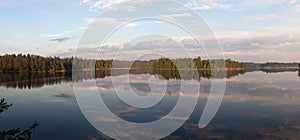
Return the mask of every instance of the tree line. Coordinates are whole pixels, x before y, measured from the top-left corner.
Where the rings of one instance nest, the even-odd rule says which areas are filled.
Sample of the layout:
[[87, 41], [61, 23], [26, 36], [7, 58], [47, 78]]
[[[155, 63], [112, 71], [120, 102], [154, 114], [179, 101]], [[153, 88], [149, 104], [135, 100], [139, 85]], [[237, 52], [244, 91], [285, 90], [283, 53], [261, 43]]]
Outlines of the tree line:
[[148, 69], [163, 70], [186, 69], [208, 70], [213, 69], [211, 64], [221, 64], [225, 62], [227, 69], [246, 69], [246, 65], [242, 63], [228, 59], [224, 61], [222, 60], [201, 60], [200, 57], [192, 59], [193, 58], [184, 58], [176, 59], [162, 58], [154, 60], [145, 61], [139, 60], [133, 62], [129, 61], [113, 60], [103, 60], [85, 59], [74, 57], [63, 58], [57, 57], [43, 57], [38, 55], [34, 55], [26, 54], [28, 55], [21, 54], [15, 55], [17, 54], [7, 54], [0, 57], [0, 72], [18, 72], [22, 73], [31, 72], [59, 72], [72, 71], [72, 68], [80, 70], [89, 70], [93, 69], [100, 70], [109, 70], [113, 68], [120, 69], [124, 68], [137, 69]]
[[270, 62], [263, 64], [259, 67], [262, 69], [284, 69], [288, 70], [291, 69], [298, 70], [300, 67], [300, 63], [283, 63], [273, 62]]
[[246, 64], [241, 63], [236, 61], [232, 61], [231, 59], [222, 60], [224, 59], [205, 60], [202, 60], [201, 57], [198, 57], [193, 59], [191, 58], [181, 58], [177, 59], [161, 58], [153, 62], [153, 66], [152, 64], [153, 69], [160, 70], [175, 70], [177, 69], [186, 70], [184, 69], [188, 70], [192, 69], [193, 70], [210, 70], [215, 69], [234, 70], [246, 70]]
[[8, 55], [7, 53], [6, 55], [0, 56], [0, 72], [50, 72], [55, 72], [68, 70], [72, 69], [72, 62], [73, 58], [62, 58], [64, 59], [57, 57], [44, 57], [36, 55], [29, 55], [31, 54], [24, 55], [20, 54], [16, 55], [14, 54]]

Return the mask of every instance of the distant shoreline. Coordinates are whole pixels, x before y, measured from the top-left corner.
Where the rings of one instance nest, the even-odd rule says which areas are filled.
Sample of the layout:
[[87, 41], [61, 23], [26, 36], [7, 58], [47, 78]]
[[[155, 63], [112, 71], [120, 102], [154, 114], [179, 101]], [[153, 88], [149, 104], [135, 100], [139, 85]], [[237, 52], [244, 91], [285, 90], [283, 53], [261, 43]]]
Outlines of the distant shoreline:
[[293, 70], [299, 70], [300, 66], [300, 63], [280, 63], [276, 62], [260, 63], [255, 63], [249, 62], [245, 63], [236, 61], [229, 59], [224, 60], [220, 59], [202, 60], [201, 57], [193, 58], [178, 58], [176, 59], [164, 58], [149, 60], [137, 60], [133, 62], [132, 61], [116, 60], [99, 60], [76, 58], [44, 57], [36, 55], [12, 54], [10, 55], [6, 55], [0, 56], [0, 72], [23, 73], [48, 73], [71, 72], [74, 70], [88, 71], [93, 70], [141, 70], [145, 69], [154, 70], [189, 70], [208, 71], [212, 70], [241, 71], [252, 71], [257, 70], [268, 71], [272, 70], [276, 71]]

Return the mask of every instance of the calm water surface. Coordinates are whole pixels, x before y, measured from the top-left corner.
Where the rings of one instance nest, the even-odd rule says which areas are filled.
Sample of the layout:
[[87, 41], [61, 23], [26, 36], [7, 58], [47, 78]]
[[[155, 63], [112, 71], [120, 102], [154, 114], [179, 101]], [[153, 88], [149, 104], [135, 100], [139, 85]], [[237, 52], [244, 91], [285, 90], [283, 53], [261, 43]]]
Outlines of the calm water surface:
[[[205, 77], [198, 81], [190, 79], [184, 79], [191, 82], [191, 86], [197, 82], [201, 82], [199, 101], [193, 113], [183, 126], [165, 139], [300, 139], [300, 78], [297, 72], [265, 73], [263, 72], [248, 72], [243, 74], [227, 76], [227, 83], [226, 90], [221, 107], [212, 121], [208, 126], [203, 129], [198, 129], [198, 123], [210, 91], [210, 82], [211, 78]], [[38, 122], [38, 125], [33, 132], [31, 139], [36, 140], [62, 140], [108, 139], [89, 123], [81, 111], [78, 105], [74, 94], [72, 78], [69, 74], [45, 75], [36, 76], [30, 75], [23, 76], [10, 74], [11, 75], [1, 75], [0, 92], [0, 98], [5, 98], [5, 102], [14, 104], [12, 106], [0, 113], [0, 131], [5, 131], [18, 128], [25, 130], [29, 128], [34, 122]], [[169, 77], [154, 76], [154, 86], [159, 86], [162, 82], [167, 83], [167, 91], [164, 99], [156, 106], [146, 109], [140, 109], [131, 107], [120, 100], [114, 93], [110, 75], [104, 73], [96, 79], [97, 88], [89, 87], [85, 87], [92, 91], [97, 90], [99, 94], [106, 102], [108, 108], [117, 116], [125, 120], [142, 123], [149, 122], [159, 119], [167, 114], [172, 110], [177, 101], [179, 95], [180, 79], [171, 76]], [[142, 96], [147, 95], [151, 90], [147, 82], [153, 75], [145, 73], [132, 74], [130, 82], [131, 88]], [[93, 82], [88, 78], [84, 80], [78, 80], [75, 82]], [[120, 90], [127, 91], [126, 87], [120, 85]], [[126, 75], [119, 74], [118, 77], [125, 77]], [[193, 95], [193, 93], [183, 93], [187, 95]]]

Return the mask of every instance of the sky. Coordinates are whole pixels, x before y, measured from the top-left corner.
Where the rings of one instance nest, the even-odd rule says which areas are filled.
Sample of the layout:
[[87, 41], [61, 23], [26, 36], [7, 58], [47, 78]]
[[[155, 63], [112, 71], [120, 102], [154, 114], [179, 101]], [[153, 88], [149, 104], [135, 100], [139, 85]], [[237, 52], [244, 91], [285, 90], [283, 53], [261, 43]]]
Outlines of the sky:
[[[148, 44], [169, 48], [171, 43], [181, 42], [193, 56], [205, 54], [194, 50], [194, 44], [190, 42], [186, 34], [172, 25], [158, 21], [139, 21], [128, 23], [107, 39], [106, 44], [99, 50], [99, 42], [83, 46], [77, 47], [82, 44], [82, 38], [86, 37], [85, 33], [94, 25], [101, 26], [103, 32], [113, 26], [122, 24], [126, 19], [117, 19], [102, 16], [102, 14], [108, 11], [122, 17], [128, 14], [134, 17], [139, 16], [155, 14], [160, 18], [174, 20], [188, 18], [191, 14], [181, 9], [173, 9], [169, 7], [170, 13], [160, 13], [158, 9], [150, 10], [146, 7], [152, 3], [147, 0], [132, 1], [128, 0], [49, 0], [25, 0], [21, 1], [17, 0], [1, 0], [0, 5], [0, 24], [1, 28], [0, 37], [0, 54], [25, 53], [36, 54], [44, 56], [60, 56], [64, 57], [73, 56], [76, 48], [83, 55], [96, 55], [97, 51], [105, 59], [113, 57], [119, 50], [131, 45], [132, 48], [123, 50], [122, 55], [134, 56], [134, 53], [146, 53], [153, 49]], [[187, 0], [177, 0], [176, 2], [196, 12], [208, 25], [213, 32], [221, 46], [225, 57], [244, 62], [268, 62], [272, 61], [287, 62], [300, 62], [300, 0]], [[160, 38], [142, 41], [144, 38], [138, 38], [156, 32], [160, 35], [171, 37], [173, 40]], [[181, 51], [174, 49], [172, 56], [180, 56]], [[135, 49], [137, 44], [146, 48], [144, 49]], [[125, 3], [138, 2], [133, 6]], [[131, 41], [136, 39], [140, 39], [138, 43]], [[160, 8], [168, 7], [162, 4]], [[212, 51], [211, 57], [215, 57]]]

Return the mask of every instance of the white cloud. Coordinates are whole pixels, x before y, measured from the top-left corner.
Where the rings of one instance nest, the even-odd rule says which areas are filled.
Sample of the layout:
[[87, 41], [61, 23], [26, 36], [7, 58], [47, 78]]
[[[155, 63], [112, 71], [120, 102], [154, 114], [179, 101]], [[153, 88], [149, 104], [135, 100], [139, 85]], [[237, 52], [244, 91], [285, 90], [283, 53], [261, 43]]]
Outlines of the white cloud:
[[84, 21], [86, 21], [86, 23], [91, 24], [91, 23], [99, 25], [109, 25], [116, 24], [120, 24], [123, 22], [119, 19], [106, 17], [103, 17], [99, 18], [83, 18]]
[[294, 13], [296, 14], [300, 14], [300, 4], [296, 4], [294, 8]]
[[191, 13], [182, 13], [178, 14], [173, 14], [159, 15], [158, 18], [162, 18], [161, 19], [174, 21], [176, 18], [187, 17], [191, 17], [192, 16]]
[[89, 24], [90, 24], [96, 19], [94, 18], [83, 18], [83, 20]]
[[290, 0], [290, 4], [296, 4], [297, 2], [297, 0]]
[[230, 58], [241, 61], [267, 62], [269, 61], [290, 62], [295, 62], [299, 61], [299, 56], [297, 55], [300, 51], [299, 44], [300, 46], [300, 34], [294, 33], [296, 34], [291, 34], [290, 31], [283, 32], [279, 30], [277, 33], [271, 32], [244, 32], [233, 32], [226, 34], [221, 34], [217, 35], [219, 40], [220, 41], [224, 51], [224, 55], [228, 58]]
[[81, 4], [87, 4], [91, 2], [91, 0], [81, 0], [80, 3]]
[[298, 3], [298, 0], [264, 0], [263, 2], [270, 4], [293, 4], [291, 5]]
[[61, 37], [68, 34], [75, 32], [77, 31], [75, 30], [67, 30], [65, 31], [61, 32], [63, 33], [56, 33], [58, 34], [52, 33], [42, 34], [39, 36], [49, 38], [57, 37]]
[[23, 33], [13, 33], [12, 35], [17, 38], [21, 38], [25, 36], [25, 34]]
[[[300, 34], [279, 33], [275, 34], [272, 32], [232, 32], [228, 33], [218, 34], [217, 37], [220, 42], [224, 52], [225, 57], [240, 61], [266, 62], [271, 61], [290, 62], [299, 61], [299, 57], [300, 49], [299, 47], [300, 43]], [[175, 46], [179, 43], [186, 48], [190, 52], [193, 57], [200, 56], [205, 59], [207, 59], [205, 55], [201, 52], [203, 51], [201, 47], [189, 38], [179, 39], [177, 38], [169, 39], [164, 39], [142, 40], [138, 42], [129, 44], [128, 43], [120, 44], [113, 44], [107, 45], [100, 47], [88, 48], [82, 47], [79, 51], [88, 56], [94, 56], [96, 51], [100, 50], [99, 54], [101, 54], [101, 59], [109, 59], [113, 58], [115, 53], [122, 48], [122, 59], [127, 59], [127, 57], [134, 56], [138, 54], [146, 54], [153, 51], [159, 52], [163, 52], [168, 49], [168, 54], [173, 54], [169, 56], [183, 57], [185, 56], [183, 52], [179, 50]], [[74, 54], [74, 50], [68, 50], [66, 51], [60, 51], [52, 55], [66, 56], [70, 56]], [[211, 58], [217, 57], [219, 56], [218, 51], [212, 50], [208, 50]], [[158, 57], [149, 58], [150, 59], [156, 58]]]
[[232, 7], [232, 5], [223, 1], [217, 0], [188, 0], [185, 5], [186, 6], [194, 10], [202, 10], [219, 9], [231, 9]]
[[57, 34], [50, 33], [48, 34], [42, 34], [39, 36], [44, 37], [48, 37], [46, 38], [50, 37], [48, 38], [55, 37], [60, 37], [64, 35], [63, 33]]
[[[119, 10], [134, 11], [134, 6], [133, 8], [132, 4], [137, 5], [141, 5], [149, 3], [151, 3], [151, 0], [81, 0], [80, 4], [84, 4], [89, 6], [90, 10], [94, 11], [99, 10], [107, 9], [114, 10]], [[117, 6], [118, 9], [113, 9]], [[123, 3], [127, 3], [129, 4], [124, 4]], [[122, 4], [123, 4], [124, 5], [120, 5]]]
[[[88, 3], [90, 4], [90, 8], [93, 9], [108, 9], [112, 8], [112, 7], [128, 1], [130, 0], [91, 0], [87, 2], [84, 3]], [[88, 0], [84, 0], [82, 1], [86, 1]]]
[[156, 1], [161, 1], [159, 0], [81, 0], [80, 4], [88, 5], [90, 10], [93, 11], [109, 9], [110, 10], [115, 10], [122, 11], [120, 10], [131, 11], [135, 11], [135, 6], [143, 6], [151, 4]]
[[272, 14], [262, 14], [262, 15], [248, 16], [247, 15], [246, 20], [254, 20], [258, 21], [261, 20], [259, 21], [263, 20], [276, 19], [280, 18], [276, 15]]
[[263, 2], [270, 4], [275, 4], [287, 2], [289, 0], [264, 0]]
[[262, 6], [268, 6], [276, 4], [281, 4], [288, 3], [289, 0], [250, 0], [252, 1], [248, 0], [243, 0], [242, 2], [241, 0], [241, 5], [242, 3], [243, 7], [251, 6], [249, 7], [253, 7], [257, 6], [255, 7]]
[[134, 23], [129, 23], [124, 26], [125, 27], [135, 27], [139, 25], [140, 24]]
[[85, 26], [83, 27], [79, 27], [76, 29], [81, 30], [85, 30], [89, 27]]

